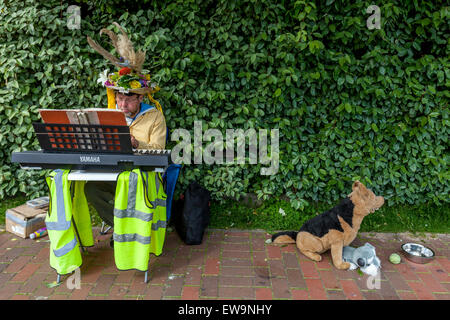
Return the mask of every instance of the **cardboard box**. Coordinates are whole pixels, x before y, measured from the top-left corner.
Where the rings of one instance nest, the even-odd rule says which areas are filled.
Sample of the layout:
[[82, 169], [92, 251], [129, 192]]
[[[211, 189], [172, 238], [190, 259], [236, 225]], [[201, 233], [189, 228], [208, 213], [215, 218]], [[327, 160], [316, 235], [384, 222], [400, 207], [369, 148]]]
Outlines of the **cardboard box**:
[[6, 230], [23, 238], [27, 238], [30, 234], [39, 229], [45, 227], [45, 219], [47, 211], [47, 208], [43, 208], [39, 209], [31, 208], [25, 204], [14, 208], [6, 210], [6, 215], [5, 219], [6, 225]]

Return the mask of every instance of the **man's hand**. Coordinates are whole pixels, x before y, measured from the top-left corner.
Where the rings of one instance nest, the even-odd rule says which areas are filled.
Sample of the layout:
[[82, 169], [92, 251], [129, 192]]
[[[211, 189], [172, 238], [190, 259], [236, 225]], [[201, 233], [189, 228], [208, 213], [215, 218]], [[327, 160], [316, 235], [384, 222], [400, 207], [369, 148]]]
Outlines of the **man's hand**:
[[139, 144], [138, 139], [137, 141], [133, 135], [131, 135], [131, 143], [133, 148], [136, 149], [138, 148]]

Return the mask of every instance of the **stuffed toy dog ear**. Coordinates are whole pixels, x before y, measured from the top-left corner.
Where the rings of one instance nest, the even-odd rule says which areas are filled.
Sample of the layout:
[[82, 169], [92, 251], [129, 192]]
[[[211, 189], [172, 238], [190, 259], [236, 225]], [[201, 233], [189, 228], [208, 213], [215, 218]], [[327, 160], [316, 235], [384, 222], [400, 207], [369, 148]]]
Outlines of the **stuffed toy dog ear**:
[[384, 203], [384, 198], [380, 196], [375, 195], [372, 190], [368, 189], [365, 185], [358, 181], [355, 181], [352, 186], [352, 193], [348, 196], [353, 196], [352, 199], [354, 201], [355, 205], [358, 204], [361, 210], [358, 210], [358, 214], [366, 215], [374, 212], [380, 208]]

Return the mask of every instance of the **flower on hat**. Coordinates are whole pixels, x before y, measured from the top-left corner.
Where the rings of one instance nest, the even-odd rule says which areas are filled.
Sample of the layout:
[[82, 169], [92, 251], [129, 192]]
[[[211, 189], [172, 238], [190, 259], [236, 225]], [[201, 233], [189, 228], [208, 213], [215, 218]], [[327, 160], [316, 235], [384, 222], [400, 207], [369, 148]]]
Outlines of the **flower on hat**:
[[[143, 70], [135, 71], [132, 67], [124, 66], [123, 67], [119, 67], [117, 71], [108, 74], [108, 70], [104, 70], [100, 75], [97, 82], [100, 83], [105, 87], [110, 88], [116, 90], [130, 90], [137, 89], [141, 90], [150, 89], [156, 91], [160, 88], [155, 88], [156, 85], [150, 82], [151, 78], [150, 71], [141, 69]], [[120, 61], [125, 60], [121, 57]]]
[[108, 81], [108, 71], [106, 68], [100, 75], [99, 80], [98, 78], [97, 83], [101, 83], [104, 87], [106, 84], [104, 83]]
[[117, 71], [108, 75], [106, 79], [103, 83], [104, 86], [109, 87], [113, 87], [113, 89], [117, 89], [121, 88], [126, 89], [131, 89], [149, 88], [151, 82], [146, 79], [150, 79], [150, 73], [135, 73], [131, 68], [124, 67]]
[[130, 80], [129, 84], [132, 89], [141, 88], [141, 83], [139, 81], [135, 80], [131, 81]]
[[129, 74], [131, 73], [131, 69], [127, 67], [125, 67], [119, 70], [119, 75], [124, 75]]

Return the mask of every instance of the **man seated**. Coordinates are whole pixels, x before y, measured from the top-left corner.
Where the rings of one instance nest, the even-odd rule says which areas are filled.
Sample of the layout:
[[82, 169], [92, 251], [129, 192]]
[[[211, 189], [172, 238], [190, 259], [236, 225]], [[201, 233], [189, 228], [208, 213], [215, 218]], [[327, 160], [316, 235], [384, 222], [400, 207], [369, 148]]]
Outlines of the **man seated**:
[[[119, 24], [113, 23], [120, 29], [121, 33], [118, 37], [110, 30], [102, 28], [100, 34], [105, 33], [110, 37], [117, 52], [121, 55], [120, 60], [109, 53], [88, 36], [87, 40], [90, 46], [117, 67], [118, 71], [109, 74], [106, 69], [98, 81], [107, 88], [108, 108], [115, 108], [120, 110], [125, 114], [130, 130], [132, 147], [136, 149], [164, 149], [166, 140], [166, 122], [160, 105], [151, 95], [160, 89], [150, 81], [150, 73], [142, 69], [145, 59], [145, 51], [135, 51], [132, 44], [123, 28]], [[102, 219], [110, 226], [114, 227], [114, 207], [116, 182], [98, 181], [89, 181], [85, 186], [85, 194], [88, 200], [94, 207]], [[146, 95], [154, 105], [147, 104], [142, 101]]]
[[[116, 92], [115, 96], [118, 108], [125, 114], [127, 122], [130, 128], [131, 140], [133, 148], [140, 149], [164, 149], [166, 140], [166, 124], [164, 116], [156, 107], [142, 102], [144, 95], [129, 93], [127, 94]], [[103, 221], [110, 226], [114, 227], [114, 202], [116, 182], [102, 181], [89, 181], [85, 186], [85, 193], [88, 200], [94, 207]]]
[[130, 126], [131, 140], [133, 148], [138, 149], [164, 149], [166, 140], [166, 123], [163, 114], [154, 106], [142, 102], [145, 95], [141, 95], [133, 93], [123, 93], [115, 92], [115, 98], [118, 109], [122, 111], [126, 116], [127, 124]]

